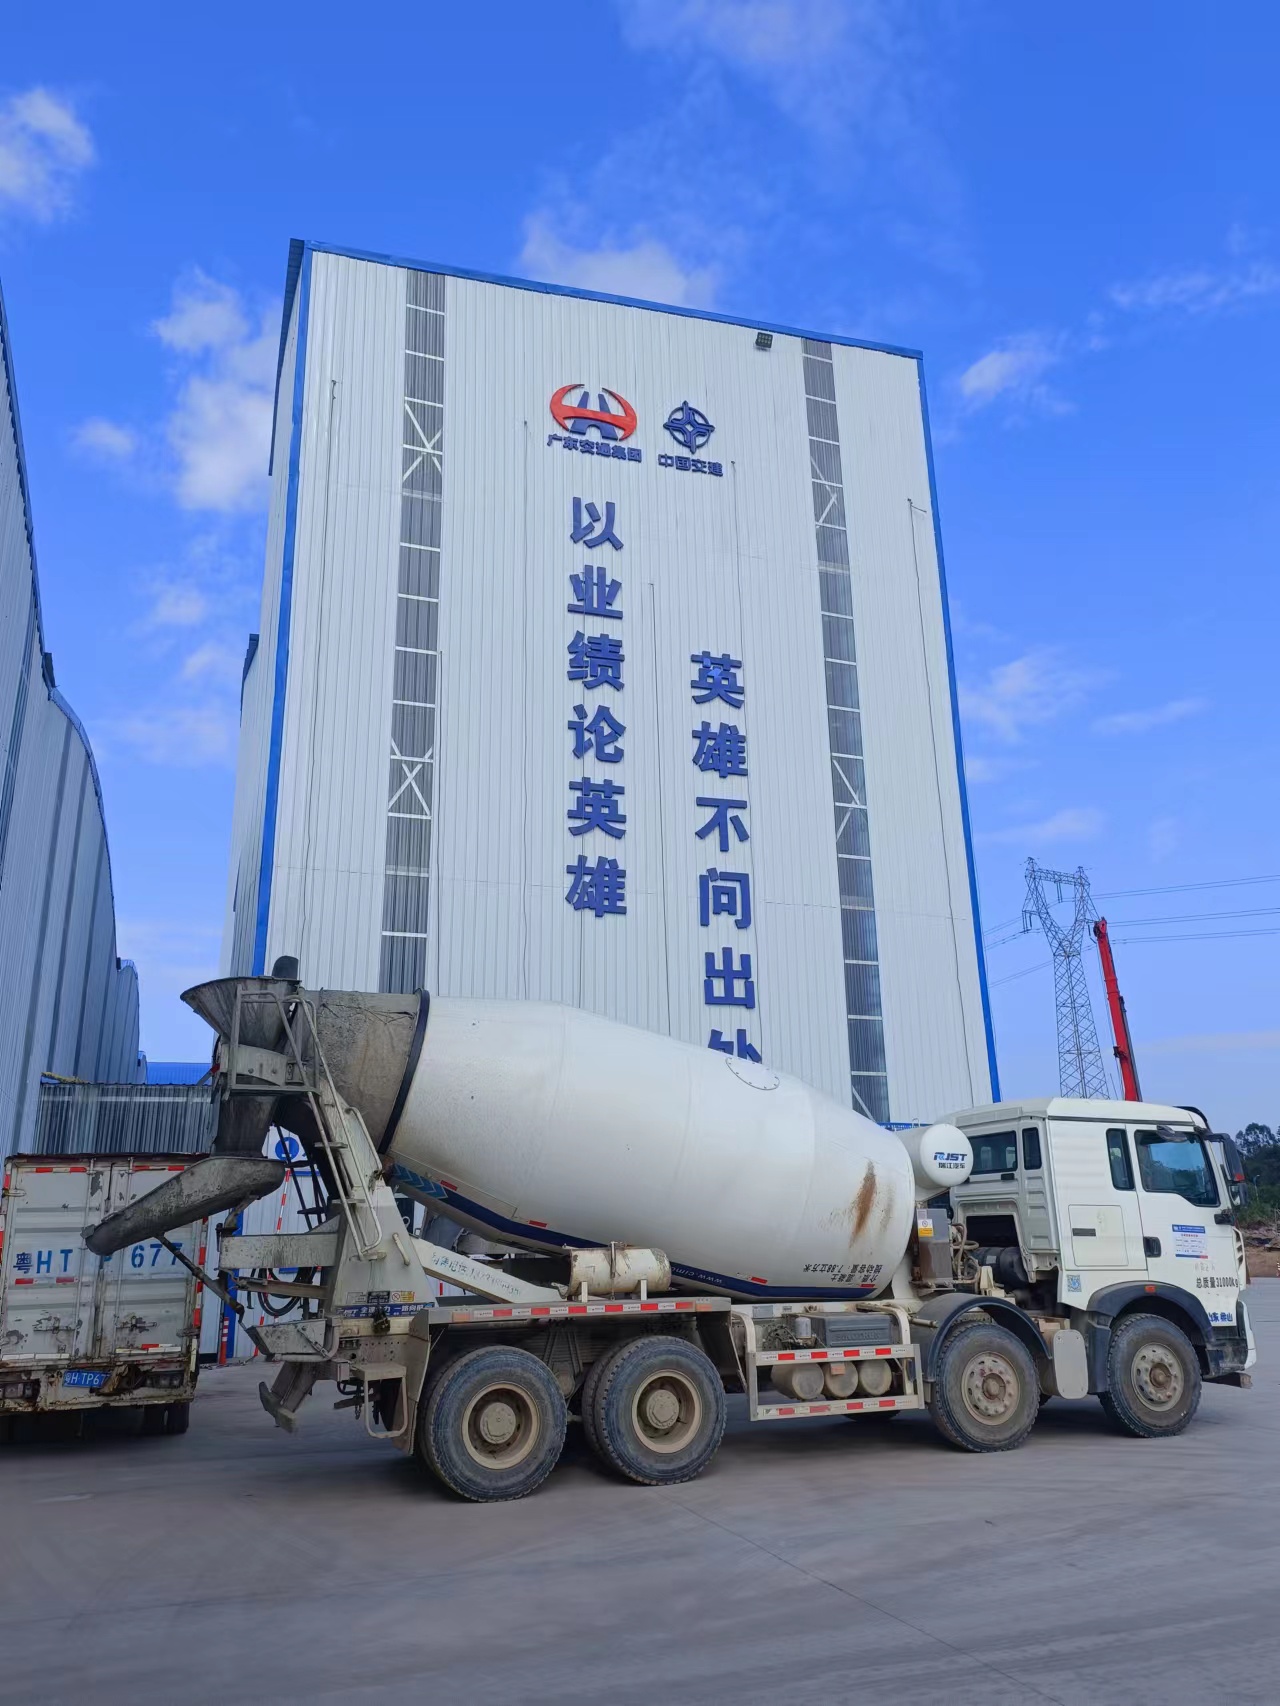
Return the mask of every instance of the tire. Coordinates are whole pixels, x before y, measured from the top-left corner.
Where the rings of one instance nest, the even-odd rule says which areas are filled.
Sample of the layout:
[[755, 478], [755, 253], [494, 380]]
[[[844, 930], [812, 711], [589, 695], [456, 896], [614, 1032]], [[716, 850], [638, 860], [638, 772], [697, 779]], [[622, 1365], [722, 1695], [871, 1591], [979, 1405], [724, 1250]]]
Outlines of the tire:
[[478, 1503], [517, 1499], [532, 1493], [553, 1469], [563, 1448], [567, 1419], [565, 1400], [549, 1368], [528, 1351], [491, 1345], [463, 1354], [446, 1365], [432, 1384], [419, 1413], [417, 1455], [447, 1487], [461, 1497]]
[[164, 1433], [174, 1436], [184, 1434], [189, 1430], [191, 1407], [190, 1401], [172, 1403], [164, 1408]]
[[579, 1408], [584, 1438], [592, 1454], [602, 1461], [607, 1461], [596, 1431], [594, 1405], [600, 1379], [612, 1359], [623, 1346], [615, 1345], [601, 1354], [589, 1367], [582, 1385]]
[[160, 1437], [168, 1431], [166, 1424], [169, 1406], [158, 1404], [140, 1406], [140, 1421], [139, 1432], [144, 1437]]
[[643, 1485], [665, 1485], [689, 1481], [701, 1473], [719, 1446], [727, 1422], [724, 1388], [712, 1362], [699, 1348], [673, 1336], [648, 1336], [628, 1341], [610, 1354], [593, 1388], [589, 1438], [604, 1461], [625, 1478]]
[[991, 1452], [1014, 1449], [1021, 1444], [1033, 1428], [1039, 1412], [1039, 1381], [1031, 1354], [1009, 1330], [983, 1321], [959, 1329], [944, 1341], [934, 1375], [929, 1408], [936, 1427], [953, 1446], [971, 1452]]
[[1107, 1391], [1099, 1395], [1104, 1411], [1118, 1430], [1135, 1437], [1152, 1438], [1175, 1435], [1185, 1429], [1198, 1410], [1202, 1388], [1200, 1368], [1194, 1347], [1179, 1327], [1159, 1316], [1144, 1313], [1125, 1317], [1113, 1330], [1107, 1362]]

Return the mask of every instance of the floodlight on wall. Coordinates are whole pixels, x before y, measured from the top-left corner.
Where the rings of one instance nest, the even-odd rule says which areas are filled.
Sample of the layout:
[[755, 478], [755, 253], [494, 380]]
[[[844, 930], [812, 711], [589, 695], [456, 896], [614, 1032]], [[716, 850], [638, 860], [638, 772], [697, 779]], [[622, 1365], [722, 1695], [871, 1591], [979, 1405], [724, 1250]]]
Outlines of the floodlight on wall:
[[757, 350], [764, 351], [771, 349], [773, 341], [773, 333], [761, 330], [757, 332], [755, 340], [755, 346]]

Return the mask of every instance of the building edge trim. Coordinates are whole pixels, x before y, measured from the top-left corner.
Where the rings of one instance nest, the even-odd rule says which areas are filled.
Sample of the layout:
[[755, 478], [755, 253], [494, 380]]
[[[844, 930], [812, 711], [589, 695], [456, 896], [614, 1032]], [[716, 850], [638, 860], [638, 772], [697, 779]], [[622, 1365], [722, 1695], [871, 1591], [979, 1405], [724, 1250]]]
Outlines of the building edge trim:
[[252, 974], [261, 976], [264, 971], [274, 862], [291, 617], [292, 590], [296, 535], [312, 254], [311, 245], [304, 245], [300, 265], [297, 295], [298, 328], [295, 359], [285, 521], [282, 555], [280, 599], [278, 614], [271, 721], [261, 843]]
[[[323, 253], [375, 264], [444, 275], [452, 278], [656, 312], [732, 326], [747, 331], [765, 331], [777, 335], [832, 343], [921, 362], [921, 350], [754, 319], [745, 319], [729, 314], [618, 295], [365, 250], [321, 240], [307, 240], [302, 244], [308, 263], [312, 253]], [[291, 258], [284, 308], [286, 317], [292, 300], [293, 271]]]
[[982, 935], [977, 879], [965, 769], [948, 591], [941, 534], [936, 477], [923, 357], [916, 357], [933, 531], [940, 589], [952, 724], [975, 944], [992, 1099], [998, 1103], [1000, 1098], [997, 1056]]

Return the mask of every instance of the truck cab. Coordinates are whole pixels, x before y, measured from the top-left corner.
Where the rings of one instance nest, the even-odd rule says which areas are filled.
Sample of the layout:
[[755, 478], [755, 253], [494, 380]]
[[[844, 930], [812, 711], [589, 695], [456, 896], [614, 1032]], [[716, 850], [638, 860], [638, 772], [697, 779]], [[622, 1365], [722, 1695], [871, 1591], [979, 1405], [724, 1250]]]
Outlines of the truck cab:
[[952, 1210], [972, 1266], [990, 1268], [993, 1281], [1039, 1317], [1065, 1319], [1085, 1336], [1092, 1391], [1106, 1394], [1112, 1341], [1130, 1316], [1155, 1316], [1171, 1324], [1191, 1343], [1202, 1378], [1246, 1385], [1255, 1354], [1242, 1292], [1246, 1282], [1244, 1246], [1233, 1220], [1243, 1176], [1233, 1143], [1212, 1133], [1197, 1110], [1150, 1103], [1052, 1098], [985, 1106], [951, 1115], [973, 1145], [974, 1164], [968, 1181], [951, 1189]]

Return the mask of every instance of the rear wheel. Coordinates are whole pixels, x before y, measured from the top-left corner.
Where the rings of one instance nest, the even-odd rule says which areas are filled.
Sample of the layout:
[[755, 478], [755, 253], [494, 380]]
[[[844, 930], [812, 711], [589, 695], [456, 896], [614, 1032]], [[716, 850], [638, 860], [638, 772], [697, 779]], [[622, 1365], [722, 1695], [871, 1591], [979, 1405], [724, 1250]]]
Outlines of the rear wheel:
[[714, 1365], [698, 1347], [672, 1336], [654, 1336], [627, 1341], [609, 1355], [597, 1378], [592, 1394], [588, 1438], [602, 1459], [626, 1478], [644, 1485], [672, 1484], [693, 1479], [704, 1469], [718, 1447], [725, 1428], [726, 1406], [723, 1386]]
[[589, 1448], [595, 1456], [607, 1462], [596, 1432], [594, 1404], [600, 1379], [611, 1359], [620, 1347], [615, 1346], [600, 1355], [589, 1367], [583, 1382], [580, 1399], [580, 1413], [584, 1437]]
[[191, 1406], [189, 1402], [176, 1402], [165, 1407], [164, 1416], [164, 1431], [170, 1435], [183, 1435], [189, 1430]]
[[158, 1404], [141, 1405], [140, 1432], [144, 1437], [156, 1437], [167, 1433], [166, 1420], [169, 1406]]
[[564, 1398], [550, 1370], [536, 1357], [521, 1349], [493, 1345], [468, 1352], [448, 1364], [433, 1383], [420, 1410], [416, 1444], [419, 1457], [445, 1485], [460, 1496], [478, 1502], [517, 1499], [535, 1491], [556, 1464], [564, 1442], [567, 1414]]
[[1039, 1383], [1031, 1355], [1009, 1330], [982, 1321], [959, 1329], [944, 1342], [935, 1371], [929, 1408], [936, 1427], [951, 1444], [970, 1452], [990, 1452], [1012, 1449], [1021, 1444], [1035, 1423], [1039, 1407]]
[[1156, 1315], [1140, 1314], [1124, 1318], [1113, 1330], [1107, 1364], [1108, 1391], [1099, 1395], [1104, 1410], [1117, 1429], [1136, 1437], [1163, 1437], [1181, 1432], [1194, 1417], [1201, 1397], [1201, 1376], [1196, 1353], [1187, 1336], [1175, 1324]]

